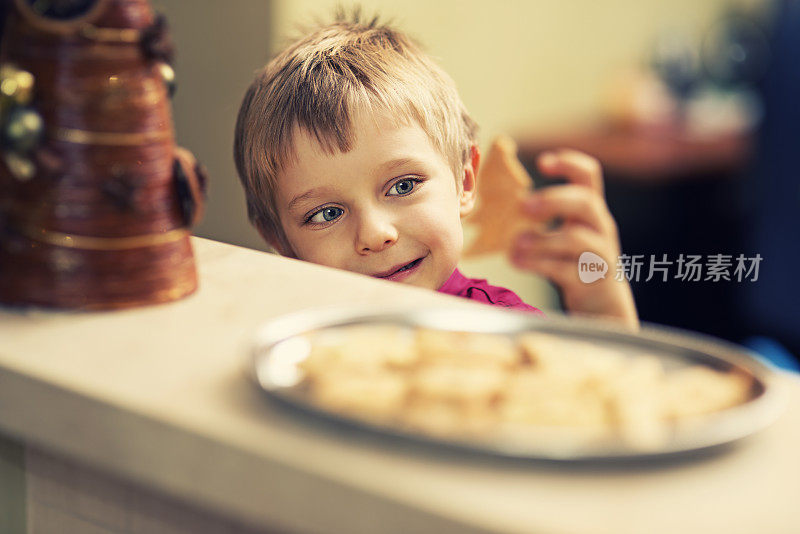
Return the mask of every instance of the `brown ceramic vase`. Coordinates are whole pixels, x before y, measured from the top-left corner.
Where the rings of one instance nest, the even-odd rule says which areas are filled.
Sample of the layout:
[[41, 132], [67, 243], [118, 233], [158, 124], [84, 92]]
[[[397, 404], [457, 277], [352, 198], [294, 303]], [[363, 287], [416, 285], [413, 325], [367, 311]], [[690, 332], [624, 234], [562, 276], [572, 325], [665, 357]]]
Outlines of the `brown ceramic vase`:
[[189, 295], [198, 287], [189, 229], [202, 213], [204, 183], [200, 171], [190, 154], [175, 147], [168, 86], [162, 73], [171, 56], [169, 37], [163, 21], [155, 16], [147, 0], [73, 0], [41, 2], [30, 0], [7, 0], [0, 59], [7, 72], [29, 73], [34, 81], [26, 108], [40, 115], [41, 129], [33, 147], [14, 144], [13, 110], [23, 105], [9, 96], [23, 79], [3, 78], [5, 138], [0, 166], [0, 303], [78, 309], [112, 309], [171, 301]]

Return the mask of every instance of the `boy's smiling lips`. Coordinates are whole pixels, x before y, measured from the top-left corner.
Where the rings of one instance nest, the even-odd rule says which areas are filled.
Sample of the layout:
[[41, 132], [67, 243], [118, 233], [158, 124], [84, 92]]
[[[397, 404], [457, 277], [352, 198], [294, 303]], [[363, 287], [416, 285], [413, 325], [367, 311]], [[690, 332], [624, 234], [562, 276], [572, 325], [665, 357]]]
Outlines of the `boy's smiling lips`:
[[394, 281], [399, 281], [404, 279], [414, 273], [425, 258], [425, 256], [416, 259], [410, 262], [399, 264], [388, 270], [372, 274], [371, 276], [378, 278], [386, 279]]

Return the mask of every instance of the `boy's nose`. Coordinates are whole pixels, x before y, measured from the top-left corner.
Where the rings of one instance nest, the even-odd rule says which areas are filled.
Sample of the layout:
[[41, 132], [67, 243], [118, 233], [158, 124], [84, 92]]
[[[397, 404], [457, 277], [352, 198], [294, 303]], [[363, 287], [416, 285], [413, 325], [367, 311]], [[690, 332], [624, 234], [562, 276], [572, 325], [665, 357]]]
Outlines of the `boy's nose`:
[[397, 228], [388, 220], [373, 215], [368, 217], [364, 217], [359, 226], [358, 233], [356, 237], [356, 248], [358, 253], [363, 254], [367, 254], [381, 251], [391, 246], [397, 241], [398, 235]]

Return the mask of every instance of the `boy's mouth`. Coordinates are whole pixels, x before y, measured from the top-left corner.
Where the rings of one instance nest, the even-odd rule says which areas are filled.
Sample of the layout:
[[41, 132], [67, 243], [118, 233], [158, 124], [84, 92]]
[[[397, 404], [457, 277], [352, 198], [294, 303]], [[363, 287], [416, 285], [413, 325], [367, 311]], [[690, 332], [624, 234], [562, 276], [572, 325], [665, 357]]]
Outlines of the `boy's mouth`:
[[402, 280], [414, 272], [423, 260], [423, 256], [403, 265], [394, 267], [390, 270], [374, 274], [371, 276], [396, 281]]

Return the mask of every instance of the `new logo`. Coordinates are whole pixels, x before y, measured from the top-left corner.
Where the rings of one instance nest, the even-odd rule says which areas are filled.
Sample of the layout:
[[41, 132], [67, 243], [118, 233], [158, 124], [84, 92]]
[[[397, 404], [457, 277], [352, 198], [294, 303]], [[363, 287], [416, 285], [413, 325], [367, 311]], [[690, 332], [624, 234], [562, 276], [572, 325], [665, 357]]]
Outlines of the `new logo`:
[[602, 257], [592, 252], [587, 251], [581, 254], [578, 261], [578, 275], [580, 280], [586, 284], [592, 283], [600, 279], [605, 277], [608, 270], [608, 264]]

